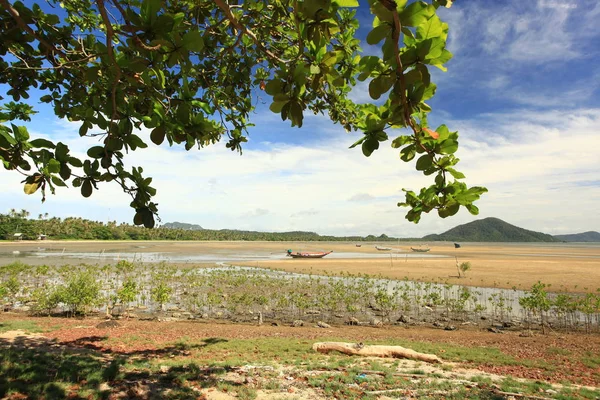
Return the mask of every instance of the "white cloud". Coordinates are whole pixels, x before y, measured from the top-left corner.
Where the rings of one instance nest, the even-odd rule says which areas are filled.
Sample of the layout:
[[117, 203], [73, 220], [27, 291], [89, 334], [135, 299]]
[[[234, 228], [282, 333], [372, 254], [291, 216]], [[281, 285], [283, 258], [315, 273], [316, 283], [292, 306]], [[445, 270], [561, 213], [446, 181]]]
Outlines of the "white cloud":
[[[414, 189], [430, 184], [430, 177], [425, 177], [398, 159], [398, 152], [384, 145], [368, 159], [357, 149], [350, 150], [346, 147], [354, 140], [336, 128], [327, 128], [336, 133], [316, 145], [273, 144], [268, 150], [246, 149], [241, 157], [219, 145], [198, 151], [186, 152], [151, 145], [148, 149], [132, 153], [127, 165], [142, 165], [158, 191], [156, 199], [164, 222], [175, 220], [196, 223], [208, 228], [251, 229], [269, 231], [304, 230], [327, 234], [382, 234], [413, 237], [442, 231], [477, 218], [463, 211], [453, 218], [443, 220], [434, 215], [426, 215], [418, 226], [404, 220], [405, 210], [395, 205], [404, 198], [400, 190], [404, 187]], [[600, 214], [596, 212], [600, 194], [598, 182], [600, 137], [596, 128], [600, 123], [600, 109], [489, 114], [470, 121], [448, 121], [461, 132], [460, 170], [466, 173], [468, 185], [486, 185], [491, 191], [480, 200], [481, 217], [494, 216], [523, 227], [554, 233], [574, 232], [600, 229]], [[3, 172], [0, 176], [0, 209], [27, 208], [34, 215], [45, 212], [61, 216], [72, 215], [101, 219], [131, 220], [128, 198], [114, 185], [103, 185], [90, 199], [84, 200], [75, 189], [61, 190], [42, 207], [38, 197], [24, 195], [17, 175]], [[80, 146], [87, 140], [74, 137], [68, 144]]]

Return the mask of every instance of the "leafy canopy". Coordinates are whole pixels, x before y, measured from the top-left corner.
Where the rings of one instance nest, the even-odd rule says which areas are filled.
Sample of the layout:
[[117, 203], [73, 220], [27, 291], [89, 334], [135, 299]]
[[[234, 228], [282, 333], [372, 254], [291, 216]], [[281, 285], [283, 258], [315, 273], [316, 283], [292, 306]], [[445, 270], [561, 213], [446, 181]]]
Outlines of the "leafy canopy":
[[[435, 210], [444, 218], [455, 214], [462, 205], [473, 214], [479, 213], [474, 203], [486, 189], [462, 184], [463, 174], [455, 169], [459, 135], [444, 125], [431, 129], [426, 118], [431, 109], [426, 102], [435, 94], [436, 86], [430, 79], [430, 67], [444, 69], [452, 54], [445, 48], [449, 27], [435, 14], [439, 6], [451, 6], [451, 0], [369, 0], [374, 25], [365, 41], [381, 48], [381, 56], [360, 56], [356, 14], [357, 0], [292, 0], [228, 2], [224, 0], [47, 0], [55, 14], [48, 13], [37, 4], [0, 0], [0, 82], [8, 88], [0, 106], [0, 158], [5, 168], [24, 174], [24, 190], [27, 194], [52, 192], [70, 182], [87, 198], [105, 182], [114, 182], [131, 196], [135, 224], [153, 227], [158, 210], [152, 199], [156, 192], [140, 167], [126, 167], [126, 154], [153, 145], [182, 145], [187, 150], [204, 147], [225, 139], [227, 148], [241, 153], [254, 104], [252, 95], [261, 89], [273, 99], [269, 109], [298, 128], [302, 126], [305, 112], [326, 113], [332, 121], [363, 136], [350, 147], [360, 147], [367, 158], [400, 127], [409, 129], [390, 142], [404, 162], [416, 160], [416, 169], [434, 177], [434, 184], [417, 192], [406, 190], [406, 199], [398, 206], [408, 206], [407, 220], [418, 222], [422, 213]], [[28, 121], [35, 111], [25, 100], [38, 95], [41, 102], [51, 104], [56, 116], [80, 123], [79, 135], [90, 136], [92, 128], [100, 129], [101, 144], [88, 148], [85, 160], [75, 157], [65, 143], [30, 137], [26, 127], [12, 123], [16, 120]], [[367, 81], [372, 104], [354, 104], [347, 96], [357, 81]], [[149, 137], [140, 134], [142, 127], [151, 131]]]

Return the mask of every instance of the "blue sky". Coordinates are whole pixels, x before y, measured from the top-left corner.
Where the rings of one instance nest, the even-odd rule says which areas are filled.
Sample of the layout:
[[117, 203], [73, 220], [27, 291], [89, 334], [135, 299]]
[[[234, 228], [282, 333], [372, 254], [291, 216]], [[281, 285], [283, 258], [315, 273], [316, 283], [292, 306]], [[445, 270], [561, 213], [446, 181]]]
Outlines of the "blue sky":
[[[436, 233], [478, 218], [493, 216], [526, 228], [551, 233], [569, 233], [600, 229], [600, 182], [598, 178], [600, 170], [600, 38], [600, 3], [596, 1], [498, 1], [459, 1], [450, 9], [439, 10], [441, 18], [450, 24], [449, 48], [454, 54], [446, 73], [434, 71], [433, 80], [438, 86], [430, 119], [433, 125], [444, 123], [460, 133], [459, 163], [470, 185], [484, 185], [491, 190], [478, 204], [482, 213], [476, 218], [462, 210], [456, 217], [443, 220], [433, 214], [424, 217], [418, 226], [404, 220], [405, 210], [395, 206], [403, 198], [401, 188], [418, 189], [430, 180], [399, 160], [397, 152], [385, 145], [368, 159], [348, 147], [360, 134], [348, 134], [322, 116], [307, 115], [302, 129], [291, 128], [268, 110], [268, 97], [257, 108], [249, 141], [241, 157], [220, 144], [196, 152], [152, 146], [131, 156], [130, 165], [142, 165], [158, 190], [157, 200], [163, 221], [186, 221], [214, 229], [229, 228], [277, 231], [308, 230], [326, 234], [385, 234], [407, 237]], [[64, 189], [41, 205], [39, 197], [23, 195], [19, 176], [4, 171], [0, 173], [0, 210], [25, 207], [35, 215], [45, 212], [60, 216], [78, 216], [102, 220], [132, 221], [127, 196], [106, 185], [86, 201], [73, 189]], [[56, 119], [48, 109], [37, 108], [40, 112], [29, 126], [32, 132], [64, 141], [81, 152], [95, 140], [78, 138], [77, 125]], [[358, 10], [363, 38], [372, 24], [367, 8]], [[369, 101], [367, 84], [359, 84], [351, 94], [356, 101]], [[364, 49], [368, 54], [377, 50], [365, 43]]]

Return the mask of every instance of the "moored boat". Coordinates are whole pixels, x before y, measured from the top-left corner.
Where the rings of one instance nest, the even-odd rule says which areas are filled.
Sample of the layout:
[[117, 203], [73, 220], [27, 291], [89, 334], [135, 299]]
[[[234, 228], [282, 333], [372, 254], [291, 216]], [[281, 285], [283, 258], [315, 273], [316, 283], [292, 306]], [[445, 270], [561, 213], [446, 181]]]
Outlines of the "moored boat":
[[293, 258], [322, 258], [329, 254], [333, 252], [334, 251], [324, 252], [293, 252], [290, 250], [287, 251], [287, 256], [289, 256]]
[[411, 250], [415, 252], [429, 252], [430, 250], [430, 248], [415, 248], [411, 247]]
[[380, 251], [391, 251], [392, 249], [388, 247], [381, 247], [376, 245], [375, 248]]

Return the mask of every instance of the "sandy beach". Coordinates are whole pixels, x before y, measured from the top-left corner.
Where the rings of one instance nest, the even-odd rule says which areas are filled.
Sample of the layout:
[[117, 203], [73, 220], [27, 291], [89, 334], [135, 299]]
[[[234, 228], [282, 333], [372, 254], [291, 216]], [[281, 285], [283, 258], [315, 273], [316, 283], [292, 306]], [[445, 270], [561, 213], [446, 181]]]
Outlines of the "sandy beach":
[[[360, 247], [348, 242], [270, 242], [120, 241], [40, 241], [36, 242], [0, 242], [0, 266], [16, 261], [35, 265], [44, 264], [103, 264], [117, 261], [112, 259], [91, 259], [84, 255], [106, 253], [128, 255], [150, 253], [176, 255], [179, 259], [209, 254], [214, 258], [233, 259], [239, 254], [256, 256], [252, 261], [242, 258], [235, 265], [266, 267], [295, 272], [369, 274], [398, 279], [406, 279], [430, 282], [443, 282], [474, 286], [527, 289], [538, 280], [551, 285], [549, 291], [594, 292], [600, 287], [600, 244], [548, 243], [463, 243], [461, 248], [455, 249], [452, 243], [438, 242], [425, 244], [432, 250], [422, 255], [411, 251], [410, 247], [419, 247], [424, 243], [410, 242], [398, 242], [362, 243]], [[288, 249], [295, 251], [325, 251], [334, 250], [334, 254], [343, 253], [348, 258], [298, 259], [285, 258], [284, 253]], [[25, 257], [28, 252], [52, 252], [81, 253], [81, 257]], [[471, 262], [472, 268], [465, 277], [458, 279], [456, 262]], [[200, 262], [172, 262], [183, 267], [202, 266], [213, 266], [215, 262]], [[393, 248], [389, 252], [375, 250], [375, 245]]]

